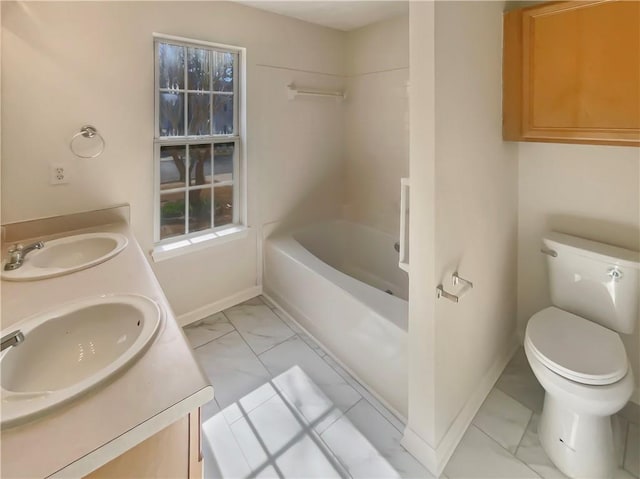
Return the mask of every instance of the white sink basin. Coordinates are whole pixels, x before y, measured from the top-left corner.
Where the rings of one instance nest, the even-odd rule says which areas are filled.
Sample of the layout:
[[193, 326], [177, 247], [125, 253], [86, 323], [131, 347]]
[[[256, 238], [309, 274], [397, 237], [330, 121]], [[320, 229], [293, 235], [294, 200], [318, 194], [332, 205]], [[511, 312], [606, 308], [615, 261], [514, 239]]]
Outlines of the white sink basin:
[[106, 261], [121, 252], [127, 245], [128, 241], [123, 234], [100, 232], [74, 235], [44, 242], [44, 247], [26, 254], [23, 265], [15, 270], [5, 271], [3, 262], [2, 279], [13, 281], [27, 281], [43, 279], [67, 274], [94, 266]]
[[2, 337], [18, 329], [24, 334], [24, 341], [3, 351], [0, 355], [0, 391], [2, 404], [0, 415], [2, 427], [11, 426], [38, 415], [89, 390], [134, 362], [154, 337], [161, 321], [161, 311], [156, 302], [144, 296], [123, 294], [87, 298], [63, 305], [53, 310], [30, 317], [2, 331]]

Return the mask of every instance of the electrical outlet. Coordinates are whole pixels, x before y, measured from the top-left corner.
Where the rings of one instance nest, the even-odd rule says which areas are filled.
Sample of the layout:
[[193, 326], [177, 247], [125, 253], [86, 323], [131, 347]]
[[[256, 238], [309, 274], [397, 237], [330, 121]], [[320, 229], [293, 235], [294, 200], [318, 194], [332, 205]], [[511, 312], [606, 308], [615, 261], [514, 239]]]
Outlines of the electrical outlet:
[[52, 185], [56, 185], [65, 184], [69, 183], [69, 169], [66, 165], [58, 164], [50, 164], [50, 179], [49, 183]]

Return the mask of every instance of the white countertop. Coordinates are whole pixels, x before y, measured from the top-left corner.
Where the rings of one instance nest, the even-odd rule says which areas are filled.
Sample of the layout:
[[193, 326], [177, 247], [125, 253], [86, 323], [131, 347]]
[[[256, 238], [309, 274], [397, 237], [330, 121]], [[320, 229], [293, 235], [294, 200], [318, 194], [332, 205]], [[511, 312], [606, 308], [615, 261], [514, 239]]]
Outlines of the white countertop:
[[2, 330], [26, 317], [82, 297], [113, 293], [135, 293], [144, 295], [156, 301], [164, 311], [164, 320], [156, 337], [142, 357], [122, 373], [91, 391], [37, 419], [1, 431], [1, 469], [3, 477], [80, 477], [94, 470], [213, 398], [213, 389], [194, 357], [192, 351], [175, 319], [163, 292], [134, 237], [125, 222], [77, 231], [72, 233], [100, 231], [120, 232], [129, 238], [129, 245], [114, 258], [92, 268], [60, 277], [28, 282], [1, 281], [1, 311], [0, 324]]

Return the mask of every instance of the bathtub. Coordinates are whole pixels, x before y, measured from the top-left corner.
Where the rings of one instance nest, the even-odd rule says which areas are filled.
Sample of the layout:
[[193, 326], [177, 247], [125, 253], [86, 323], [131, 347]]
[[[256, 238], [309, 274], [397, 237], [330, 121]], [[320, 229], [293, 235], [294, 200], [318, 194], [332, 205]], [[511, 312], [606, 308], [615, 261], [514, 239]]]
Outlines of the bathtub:
[[264, 291], [304, 329], [320, 343], [326, 351], [368, 387], [370, 391], [402, 418], [407, 414], [407, 316], [408, 275], [398, 268], [398, 254], [394, 248], [395, 238], [366, 226], [339, 220], [317, 224], [288, 234], [277, 234], [267, 239], [264, 252]]

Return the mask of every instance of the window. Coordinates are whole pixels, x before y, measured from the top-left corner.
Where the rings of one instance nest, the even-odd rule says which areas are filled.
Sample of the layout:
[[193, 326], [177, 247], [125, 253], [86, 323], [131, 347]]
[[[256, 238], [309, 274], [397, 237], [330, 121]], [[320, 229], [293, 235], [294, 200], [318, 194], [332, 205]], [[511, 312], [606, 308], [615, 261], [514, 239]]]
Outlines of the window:
[[157, 35], [155, 39], [155, 148], [155, 243], [173, 242], [210, 233], [223, 232], [244, 222], [243, 206], [244, 188], [239, 114], [242, 49]]

